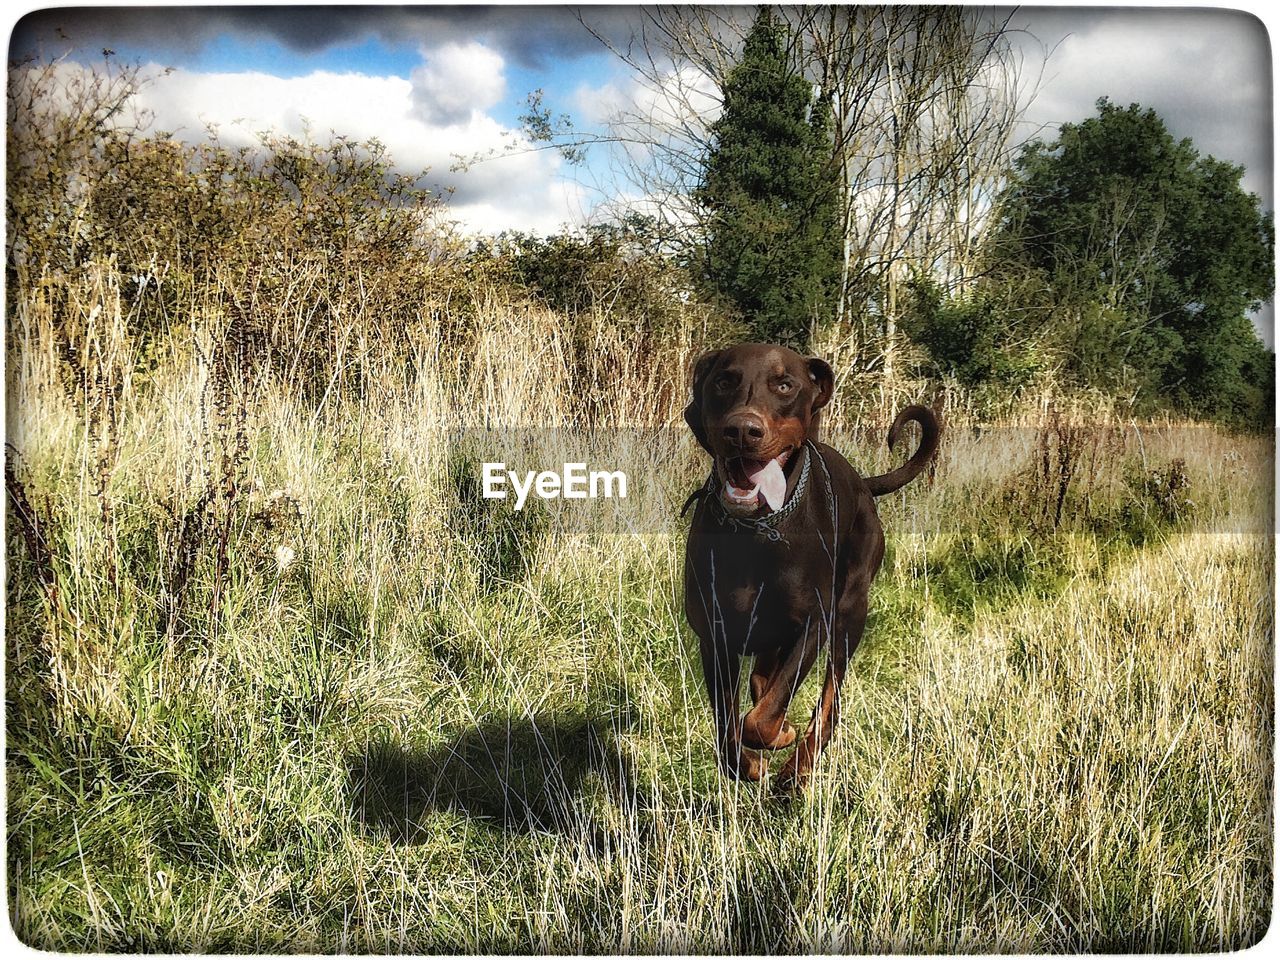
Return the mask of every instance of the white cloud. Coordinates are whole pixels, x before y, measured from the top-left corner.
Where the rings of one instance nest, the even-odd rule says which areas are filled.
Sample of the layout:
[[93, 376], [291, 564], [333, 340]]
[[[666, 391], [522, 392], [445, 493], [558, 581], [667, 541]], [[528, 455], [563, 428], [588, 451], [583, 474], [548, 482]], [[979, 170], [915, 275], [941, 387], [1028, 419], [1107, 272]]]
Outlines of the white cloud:
[[259, 130], [301, 136], [309, 130], [322, 137], [331, 130], [363, 137], [377, 130], [389, 133], [402, 128], [408, 118], [409, 83], [403, 79], [317, 72], [298, 78], [282, 78], [259, 72], [207, 73], [177, 70], [142, 88], [138, 100], [155, 115], [155, 126], [189, 140], [198, 139], [207, 125], [215, 125], [221, 138], [231, 144], [253, 142]]
[[410, 78], [413, 88], [412, 100], [418, 117], [426, 124], [453, 125], [465, 120], [475, 111], [484, 112], [499, 102], [506, 92], [503, 56], [481, 44], [473, 42], [468, 44], [450, 43], [436, 49], [423, 51], [424, 63], [413, 70]]
[[[480, 109], [493, 106], [502, 91], [491, 81], [487, 87], [479, 80], [465, 112], [450, 106], [443, 122], [439, 110], [423, 111], [420, 96], [425, 87], [403, 78], [319, 71], [300, 77], [283, 78], [260, 72], [210, 73], [176, 70], [141, 88], [139, 103], [155, 115], [154, 129], [171, 131], [188, 142], [202, 138], [208, 125], [216, 126], [221, 141], [230, 146], [255, 143], [259, 132], [269, 131], [296, 136], [309, 135], [322, 142], [335, 132], [360, 140], [375, 138], [385, 144], [398, 167], [408, 173], [430, 168], [429, 181], [453, 190], [448, 214], [468, 230], [495, 231], [506, 229], [546, 231], [583, 220], [585, 200], [581, 191], [561, 181], [561, 159], [552, 153], [531, 152], [485, 161], [464, 172], [450, 171], [457, 157], [471, 157], [507, 147], [514, 132]], [[436, 79], [464, 62], [449, 58]], [[458, 74], [457, 98], [469, 88]], [[465, 62], [473, 65], [484, 60], [482, 55]]]
[[538, 234], [555, 233], [567, 224], [574, 225], [585, 222], [587, 213], [587, 191], [570, 181], [558, 180], [539, 184], [530, 184], [527, 188], [500, 198], [452, 205], [449, 214], [474, 231], [493, 234], [517, 226], [521, 230]]
[[598, 86], [580, 85], [574, 96], [577, 111], [586, 120], [599, 125], [620, 120], [641, 121], [661, 127], [689, 126], [695, 128], [708, 126], [718, 117], [721, 109], [720, 92], [714, 78], [692, 66], [666, 71], [652, 78], [632, 77], [623, 83], [611, 82]]

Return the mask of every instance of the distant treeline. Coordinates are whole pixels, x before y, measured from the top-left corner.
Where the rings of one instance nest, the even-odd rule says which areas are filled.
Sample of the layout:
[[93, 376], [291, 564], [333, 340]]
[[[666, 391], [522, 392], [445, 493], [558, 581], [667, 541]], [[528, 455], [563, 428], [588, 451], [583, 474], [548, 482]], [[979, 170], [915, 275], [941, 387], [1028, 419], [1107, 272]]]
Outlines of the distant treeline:
[[[265, 135], [253, 146], [226, 146], [213, 131], [202, 143], [186, 144], [131, 118], [140, 72], [111, 61], [94, 70], [58, 62], [11, 65], [9, 86], [7, 291], [11, 335], [26, 303], [40, 299], [56, 319], [87, 266], [111, 268], [119, 302], [140, 355], [178, 328], [212, 322], [260, 374], [275, 371], [318, 393], [356, 384], [368, 357], [409, 369], [427, 328], [438, 338], [441, 317], [464, 327], [485, 299], [540, 302], [572, 318], [591, 314], [577, 349], [588, 355], [601, 318], [625, 330], [638, 358], [660, 351], [664, 339], [695, 326], [705, 343], [754, 336], [804, 344], [833, 333], [851, 342], [861, 376], [939, 378], [996, 398], [1044, 384], [1103, 392], [1139, 414], [1162, 410], [1244, 426], [1270, 424], [1275, 356], [1260, 343], [1247, 316], [1272, 295], [1273, 221], [1239, 185], [1242, 169], [1199, 154], [1189, 141], [1175, 141], [1154, 112], [1100, 101], [1098, 116], [1063, 127], [1056, 142], [1026, 145], [985, 215], [982, 239], [961, 275], [897, 266], [880, 274], [823, 238], [839, 227], [837, 167], [818, 159], [839, 133], [822, 90], [795, 83], [781, 54], [785, 28], [763, 17], [738, 69], [758, 61], [777, 74], [776, 84], [729, 74], [726, 100], [694, 199], [707, 215], [699, 242], [676, 245], [653, 218], [626, 216], [613, 224], [545, 237], [511, 233], [483, 241], [465, 237], [450, 224], [447, 201], [398, 168], [380, 142]], [[781, 164], [760, 138], [769, 132], [806, 135], [779, 201]], [[773, 238], [769, 260], [753, 259], [752, 237]], [[73, 377], [79, 368], [70, 334], [60, 346]], [[790, 116], [760, 116], [778, 90], [772, 105]]]

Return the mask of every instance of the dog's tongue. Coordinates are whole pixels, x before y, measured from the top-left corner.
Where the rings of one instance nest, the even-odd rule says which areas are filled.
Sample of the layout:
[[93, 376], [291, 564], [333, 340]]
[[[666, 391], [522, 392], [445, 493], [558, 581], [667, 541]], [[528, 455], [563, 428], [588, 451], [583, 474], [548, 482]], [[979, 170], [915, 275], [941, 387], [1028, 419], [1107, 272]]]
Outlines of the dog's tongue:
[[762, 464], [753, 470], [747, 470], [747, 476], [751, 483], [755, 485], [768, 504], [771, 510], [775, 511], [781, 508], [785, 497], [786, 479], [778, 459], [773, 459]]

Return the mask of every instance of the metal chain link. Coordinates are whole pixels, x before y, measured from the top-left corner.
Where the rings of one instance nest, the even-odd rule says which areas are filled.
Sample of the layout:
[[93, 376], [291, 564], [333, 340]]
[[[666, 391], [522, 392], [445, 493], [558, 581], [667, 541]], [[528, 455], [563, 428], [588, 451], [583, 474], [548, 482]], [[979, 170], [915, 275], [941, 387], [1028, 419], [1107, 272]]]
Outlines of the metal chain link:
[[[714, 466], [704, 487], [694, 492], [686, 501], [680, 515], [685, 513], [690, 505], [697, 500], [710, 496], [718, 509], [721, 522], [735, 528], [761, 536], [770, 541], [787, 543], [775, 526], [796, 510], [806, 492], [809, 481], [811, 459], [815, 457], [821, 458], [811, 441], [805, 441], [805, 457], [796, 487], [787, 503], [778, 510], [759, 518], [746, 518], [734, 516], [727, 511], [717, 494], [716, 472]], [[829, 473], [826, 478], [828, 501], [834, 500]], [[827, 474], [826, 465], [822, 463], [823, 472]]]

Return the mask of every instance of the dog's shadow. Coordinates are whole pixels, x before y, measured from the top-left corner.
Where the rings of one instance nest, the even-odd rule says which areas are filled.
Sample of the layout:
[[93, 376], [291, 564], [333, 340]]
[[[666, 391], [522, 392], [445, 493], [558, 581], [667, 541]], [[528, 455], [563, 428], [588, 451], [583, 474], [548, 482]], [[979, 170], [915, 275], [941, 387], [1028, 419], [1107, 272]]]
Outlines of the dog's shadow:
[[448, 811], [461, 814], [478, 827], [520, 834], [555, 831], [576, 837], [596, 830], [581, 801], [587, 777], [593, 776], [614, 801], [634, 806], [638, 797], [630, 765], [616, 747], [616, 731], [606, 723], [579, 716], [538, 715], [527, 717], [504, 717], [465, 729], [443, 744], [430, 748], [406, 747], [388, 738], [372, 742], [349, 758], [347, 768], [352, 815], [366, 833], [389, 837], [394, 843], [411, 844], [427, 840], [432, 833], [431, 814]]

